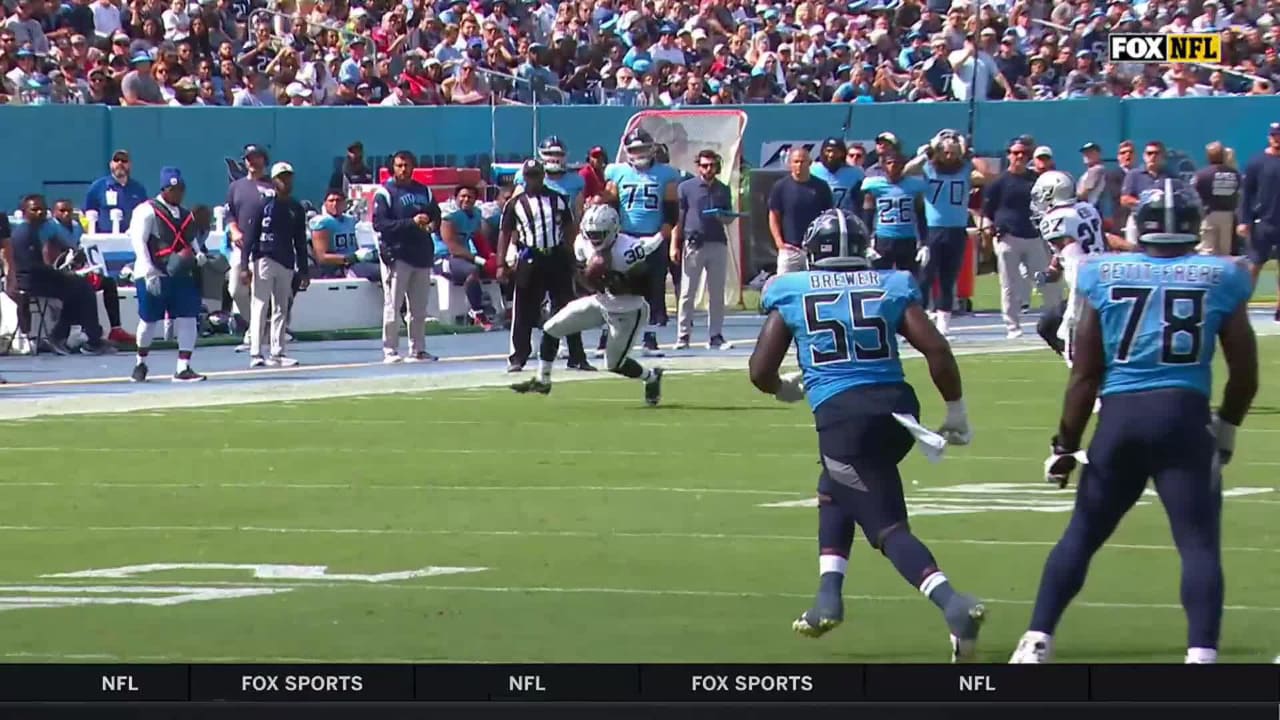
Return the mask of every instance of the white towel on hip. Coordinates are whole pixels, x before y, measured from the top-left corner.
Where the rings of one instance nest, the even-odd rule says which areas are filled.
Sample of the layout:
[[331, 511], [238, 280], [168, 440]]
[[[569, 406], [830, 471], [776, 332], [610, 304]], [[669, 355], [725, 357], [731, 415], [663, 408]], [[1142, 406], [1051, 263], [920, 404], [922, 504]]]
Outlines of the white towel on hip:
[[924, 427], [913, 416], [903, 413], [894, 413], [893, 418], [907, 430], [915, 439], [917, 447], [931, 463], [937, 463], [942, 459], [947, 443], [944, 437]]

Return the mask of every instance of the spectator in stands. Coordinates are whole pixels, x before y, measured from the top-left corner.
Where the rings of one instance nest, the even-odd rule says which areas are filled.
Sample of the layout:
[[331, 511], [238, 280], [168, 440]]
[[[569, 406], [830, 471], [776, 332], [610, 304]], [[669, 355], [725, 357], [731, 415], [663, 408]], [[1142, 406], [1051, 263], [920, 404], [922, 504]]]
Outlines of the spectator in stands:
[[144, 52], [134, 54], [130, 61], [131, 69], [124, 77], [121, 82], [122, 98], [122, 104], [128, 106], [167, 105], [160, 86], [152, 74], [153, 61], [151, 56]]
[[56, 271], [52, 265], [62, 253], [71, 246], [72, 241], [59, 224], [48, 221], [47, 208], [43, 195], [33, 194], [23, 198], [21, 205], [23, 222], [12, 228], [10, 242], [5, 260], [7, 267], [14, 268], [15, 286], [29, 297], [58, 299], [63, 304], [57, 322], [50, 332], [49, 344], [54, 352], [60, 355], [71, 355], [67, 340], [72, 325], [79, 325], [90, 340], [79, 348], [83, 354], [100, 355], [113, 350], [103, 339], [103, 330], [98, 321], [96, 297], [85, 278]]
[[120, 210], [123, 216], [120, 222], [120, 232], [127, 231], [133, 210], [150, 197], [145, 188], [141, 183], [131, 178], [131, 156], [127, 150], [119, 149], [112, 154], [108, 174], [94, 181], [88, 188], [83, 206], [84, 211], [96, 211], [98, 216], [94, 231], [98, 233], [113, 233], [113, 223], [110, 216], [112, 210]]

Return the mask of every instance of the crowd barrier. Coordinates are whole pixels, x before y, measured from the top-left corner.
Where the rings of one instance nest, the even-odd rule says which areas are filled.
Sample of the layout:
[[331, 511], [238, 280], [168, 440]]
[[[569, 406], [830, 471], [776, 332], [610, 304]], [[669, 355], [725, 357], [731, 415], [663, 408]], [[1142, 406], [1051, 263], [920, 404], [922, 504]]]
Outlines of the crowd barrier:
[[[349, 143], [359, 139], [372, 163], [384, 163], [394, 151], [405, 148], [419, 155], [419, 166], [480, 168], [487, 177], [490, 162], [518, 162], [531, 154], [536, 136], [557, 135], [566, 141], [575, 160], [595, 144], [613, 149], [636, 108], [608, 106], [546, 106], [375, 108], [112, 108], [103, 106], [0, 106], [0, 127], [5, 127], [10, 171], [0, 176], [0, 206], [10, 211], [24, 193], [39, 191], [52, 198], [65, 196], [80, 204], [88, 184], [105, 173], [112, 150], [123, 147], [132, 153], [135, 177], [153, 192], [161, 166], [180, 166], [189, 184], [189, 204], [223, 202], [230, 168], [238, 162], [244, 144], [251, 142], [268, 147], [274, 159], [287, 160], [296, 168], [297, 196], [318, 202]], [[1220, 140], [1236, 149], [1242, 160], [1263, 148], [1269, 123], [1280, 120], [1280, 96], [1164, 99], [1095, 98], [1051, 101], [978, 102], [973, 120], [978, 152], [999, 154], [1010, 138], [1026, 132], [1055, 149], [1060, 168], [1075, 173], [1081, 169], [1078, 149], [1084, 142], [1098, 142], [1109, 156], [1121, 139], [1158, 139], [1198, 162], [1207, 141]], [[847, 104], [743, 106], [749, 117], [742, 153], [749, 166], [767, 166], [783, 143], [820, 141], [848, 124], [848, 138], [868, 138], [885, 129], [896, 133], [910, 151], [945, 126], [965, 130], [969, 125], [968, 106], [958, 103], [875, 103]]]

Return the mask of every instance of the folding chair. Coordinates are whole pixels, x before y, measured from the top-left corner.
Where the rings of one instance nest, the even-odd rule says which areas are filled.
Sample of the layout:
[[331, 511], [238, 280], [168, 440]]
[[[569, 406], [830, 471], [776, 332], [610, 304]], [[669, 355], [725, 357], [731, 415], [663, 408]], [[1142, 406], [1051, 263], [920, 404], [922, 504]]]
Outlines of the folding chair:
[[[36, 296], [20, 291], [17, 303], [19, 316], [18, 321], [19, 328], [27, 337], [33, 349], [32, 354], [38, 355], [42, 344], [46, 342], [50, 336], [49, 332], [56, 321], [52, 316], [53, 303], [58, 302], [55, 298]], [[36, 332], [32, 333], [33, 322], [36, 327]]]

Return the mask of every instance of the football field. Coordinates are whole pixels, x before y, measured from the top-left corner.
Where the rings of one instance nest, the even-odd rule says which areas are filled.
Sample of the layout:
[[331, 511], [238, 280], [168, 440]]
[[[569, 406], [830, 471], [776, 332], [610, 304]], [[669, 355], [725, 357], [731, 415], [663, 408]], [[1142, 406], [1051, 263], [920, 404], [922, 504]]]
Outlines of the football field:
[[[850, 562], [845, 625], [818, 641], [795, 636], [789, 623], [809, 605], [816, 582], [815, 437], [807, 405], [784, 405], [756, 392], [741, 371], [670, 373], [660, 408], [644, 407], [637, 384], [614, 379], [558, 383], [550, 396], [519, 397], [500, 387], [144, 411], [124, 414], [46, 416], [3, 422], [0, 533], [6, 551], [0, 567], [0, 661], [289, 661], [946, 662], [948, 633], [937, 611], [859, 536]], [[1060, 410], [1065, 368], [1048, 350], [959, 356], [976, 440], [933, 466], [916, 452], [902, 466], [914, 524], [957, 588], [986, 598], [990, 612], [981, 650], [984, 661], [1005, 662], [1025, 627], [1044, 560], [1068, 519], [1073, 494], [1044, 484], [1041, 467]], [[1280, 651], [1280, 388], [1268, 381], [1280, 371], [1280, 337], [1260, 338], [1263, 384], [1226, 475], [1224, 534], [1227, 597], [1221, 659], [1232, 662], [1270, 662]], [[1096, 559], [1084, 590], [1058, 632], [1060, 662], [1180, 662], [1185, 648], [1177, 560], [1160, 503], [1150, 491]], [[931, 427], [942, 421], [941, 403], [919, 358], [905, 361]]]

